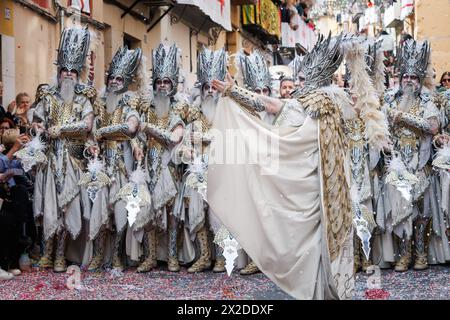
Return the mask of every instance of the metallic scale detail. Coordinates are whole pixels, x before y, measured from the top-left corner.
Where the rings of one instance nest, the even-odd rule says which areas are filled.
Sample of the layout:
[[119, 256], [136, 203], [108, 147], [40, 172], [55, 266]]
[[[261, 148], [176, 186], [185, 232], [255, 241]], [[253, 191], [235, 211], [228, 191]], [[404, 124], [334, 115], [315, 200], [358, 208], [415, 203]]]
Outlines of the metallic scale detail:
[[430, 46], [426, 40], [421, 46], [414, 40], [410, 39], [411, 40], [406, 41], [401, 48], [399, 57], [398, 58], [398, 62], [399, 72], [401, 76], [401, 80], [405, 74], [412, 75], [416, 75], [420, 79], [420, 83], [423, 83], [427, 70], [430, 54]]
[[88, 52], [89, 48], [90, 36], [87, 26], [81, 29], [77, 28], [64, 29], [60, 40], [57, 61], [57, 63], [59, 70], [66, 68], [68, 71], [75, 70], [80, 74], [83, 68]]
[[236, 59], [239, 59], [239, 64], [242, 71], [244, 85], [248, 90], [254, 91], [258, 88], [263, 89], [264, 87], [271, 88], [271, 78], [268, 66], [266, 61], [262, 54], [256, 50], [249, 56], [242, 54], [238, 55]]
[[172, 85], [172, 89], [167, 95], [171, 96], [175, 95], [177, 91], [179, 71], [178, 50], [175, 44], [174, 44], [169, 47], [167, 47], [162, 44], [160, 44], [157, 49], [153, 51], [153, 77], [152, 75], [154, 89], [156, 80], [161, 79], [167, 78], [171, 81]]
[[111, 63], [108, 73], [108, 77], [113, 76], [122, 76], [124, 81], [123, 88], [118, 92], [125, 92], [128, 88], [132, 81], [134, 75], [140, 63], [142, 55], [142, 50], [139, 48], [132, 50], [128, 50], [128, 46], [122, 46], [116, 53]]
[[223, 48], [216, 51], [212, 51], [204, 47], [200, 53], [198, 58], [197, 67], [197, 71], [198, 83], [202, 85], [206, 83], [210, 83], [214, 79], [224, 81], [227, 70], [227, 56], [226, 52]]
[[255, 111], [258, 112], [265, 110], [265, 106], [263, 102], [258, 98], [258, 94], [252, 92], [234, 85], [226, 91], [225, 94], [247, 109], [252, 113]]

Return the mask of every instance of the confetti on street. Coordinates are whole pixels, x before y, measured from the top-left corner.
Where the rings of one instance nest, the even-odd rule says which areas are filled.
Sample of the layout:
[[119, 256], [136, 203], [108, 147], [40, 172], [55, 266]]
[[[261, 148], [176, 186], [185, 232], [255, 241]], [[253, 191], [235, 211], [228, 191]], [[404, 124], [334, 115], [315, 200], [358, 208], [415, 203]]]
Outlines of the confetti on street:
[[[144, 274], [137, 274], [133, 268], [122, 273], [107, 271], [97, 273], [82, 271], [80, 286], [69, 290], [72, 275], [65, 273], [59, 274], [46, 270], [36, 270], [30, 273], [25, 273], [12, 280], [0, 282], [0, 300], [152, 300], [156, 299], [161, 300], [193, 299], [200, 300], [255, 300], [284, 300], [292, 298], [284, 293], [266, 277], [261, 273], [249, 276], [242, 276], [235, 272], [228, 278], [225, 273], [219, 274], [209, 272], [194, 274], [188, 274], [184, 268], [180, 273], [170, 273], [163, 266], [154, 271]], [[374, 299], [450, 299], [450, 266], [436, 266], [424, 271], [411, 271], [400, 274], [390, 270], [381, 270], [381, 289], [369, 291], [367, 283], [370, 276], [361, 273], [357, 274], [355, 300]]]

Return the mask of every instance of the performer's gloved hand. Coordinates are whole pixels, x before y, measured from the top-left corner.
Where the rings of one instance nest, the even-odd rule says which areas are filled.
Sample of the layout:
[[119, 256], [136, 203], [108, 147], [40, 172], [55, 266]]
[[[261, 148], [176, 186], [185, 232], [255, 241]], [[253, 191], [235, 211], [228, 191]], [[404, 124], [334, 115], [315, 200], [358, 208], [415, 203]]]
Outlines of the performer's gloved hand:
[[98, 155], [100, 151], [99, 147], [95, 145], [92, 145], [88, 147], [88, 150], [90, 154], [94, 155]]
[[227, 94], [225, 93], [234, 85], [234, 81], [232, 77], [229, 73], [227, 73], [226, 78], [226, 82], [215, 79], [212, 82], [212, 84], [215, 89], [223, 94]]
[[133, 155], [136, 161], [142, 161], [144, 157], [144, 154], [142, 149], [138, 147], [136, 147], [133, 151]]
[[402, 112], [397, 110], [393, 110], [389, 113], [389, 117], [393, 120], [394, 123], [398, 123], [400, 122], [400, 118], [402, 114]]
[[437, 147], [441, 147], [445, 145], [450, 144], [450, 136], [449, 136], [445, 134], [439, 134], [434, 138], [434, 142]]
[[40, 134], [44, 132], [45, 131], [45, 127], [42, 123], [38, 123], [34, 122], [33, 124], [32, 122], [32, 127], [36, 133]]

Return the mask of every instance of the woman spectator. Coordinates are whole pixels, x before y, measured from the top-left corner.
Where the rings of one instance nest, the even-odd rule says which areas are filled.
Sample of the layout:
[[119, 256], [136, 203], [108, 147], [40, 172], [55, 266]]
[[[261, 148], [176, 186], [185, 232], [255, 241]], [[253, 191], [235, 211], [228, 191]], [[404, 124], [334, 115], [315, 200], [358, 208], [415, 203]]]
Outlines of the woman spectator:
[[446, 73], [445, 71], [442, 75], [439, 83], [440, 83], [439, 87], [437, 89], [438, 93], [439, 91], [440, 93], [450, 89], [450, 73], [448, 70]]
[[16, 97], [16, 110], [15, 115], [17, 118], [17, 124], [20, 128], [22, 133], [25, 133], [27, 128], [30, 126], [31, 121], [30, 117], [32, 116], [30, 111], [31, 103], [31, 99], [29, 95], [25, 92], [21, 93], [19, 93]]
[[[27, 246], [31, 245], [31, 238], [24, 236], [24, 226], [32, 212], [30, 201], [26, 186], [26, 177], [19, 161], [14, 158], [14, 153], [21, 149], [25, 143], [29, 142], [29, 137], [25, 134], [20, 134], [14, 127], [10, 119], [6, 118], [0, 121], [0, 129], [2, 145], [0, 145], [0, 201], [1, 205], [0, 212], [0, 268], [15, 276], [20, 275], [19, 264], [19, 260], [21, 253], [23, 253]], [[8, 274], [3, 273], [3, 278], [8, 278]]]

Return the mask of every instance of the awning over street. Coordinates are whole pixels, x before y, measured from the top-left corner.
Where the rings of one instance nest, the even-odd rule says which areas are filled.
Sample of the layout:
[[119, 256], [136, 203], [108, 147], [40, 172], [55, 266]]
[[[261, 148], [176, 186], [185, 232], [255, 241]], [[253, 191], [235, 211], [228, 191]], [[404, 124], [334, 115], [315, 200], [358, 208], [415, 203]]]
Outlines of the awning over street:
[[231, 26], [230, 5], [230, 0], [176, 0], [180, 4], [184, 4], [197, 6], [202, 12], [210, 17], [212, 21], [218, 24], [228, 31], [232, 30]]

